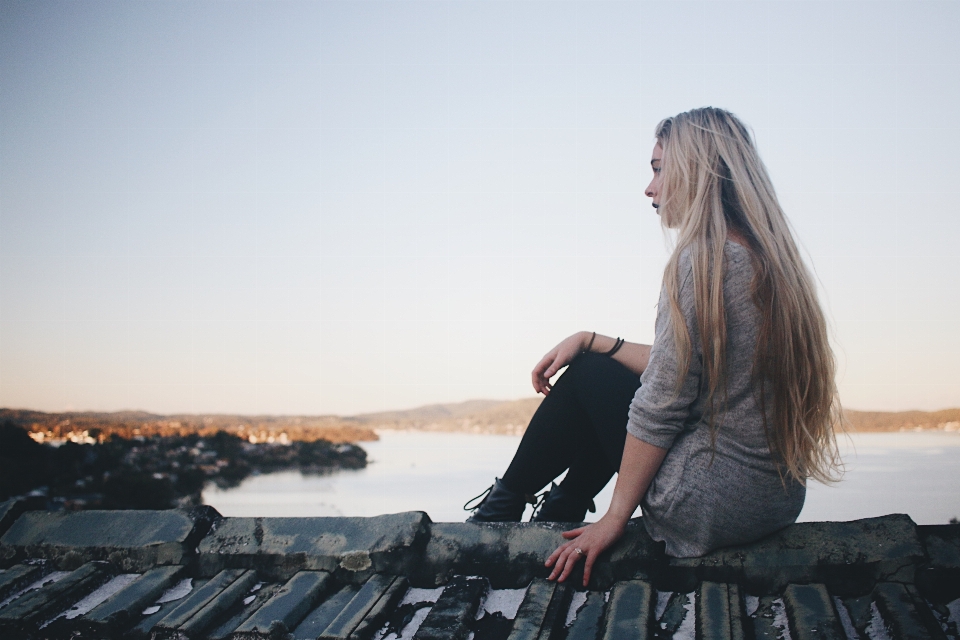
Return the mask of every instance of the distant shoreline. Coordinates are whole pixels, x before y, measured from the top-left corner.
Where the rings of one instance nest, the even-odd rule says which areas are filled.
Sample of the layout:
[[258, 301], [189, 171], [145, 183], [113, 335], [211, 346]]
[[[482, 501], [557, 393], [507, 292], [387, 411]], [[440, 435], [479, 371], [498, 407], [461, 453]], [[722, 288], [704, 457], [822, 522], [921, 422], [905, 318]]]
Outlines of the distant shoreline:
[[960, 407], [931, 412], [917, 411], [891, 412], [879, 412], [848, 410], [844, 411], [844, 415], [848, 423], [849, 430], [853, 432], [926, 432], [933, 431], [960, 432]]
[[[126, 438], [161, 436], [210, 435], [221, 430], [253, 443], [327, 440], [336, 443], [374, 441], [378, 439], [377, 430], [391, 430], [464, 433], [521, 436], [542, 399], [534, 397], [511, 401], [473, 400], [457, 403], [429, 405], [406, 410], [361, 414], [354, 416], [254, 416], [219, 414], [190, 414], [160, 415], [134, 411], [110, 412], [76, 412], [48, 413], [29, 410], [0, 408], [0, 422], [10, 421], [29, 431], [35, 440], [87, 442], [101, 441], [113, 434]], [[960, 432], [960, 407], [931, 412], [920, 411], [886, 412], [848, 410], [844, 412], [847, 430], [851, 432]]]

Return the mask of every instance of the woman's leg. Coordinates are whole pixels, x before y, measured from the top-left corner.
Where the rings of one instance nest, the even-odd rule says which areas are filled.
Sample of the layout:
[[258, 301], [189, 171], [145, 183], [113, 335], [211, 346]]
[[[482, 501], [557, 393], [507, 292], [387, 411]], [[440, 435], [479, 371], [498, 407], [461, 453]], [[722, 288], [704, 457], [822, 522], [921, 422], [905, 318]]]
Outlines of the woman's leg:
[[589, 497], [588, 501], [600, 491], [619, 468], [625, 440], [629, 406], [640, 383], [639, 377], [611, 358], [592, 353], [579, 356], [557, 381], [551, 392], [543, 401], [529, 424], [516, 453], [502, 480], [509, 489], [522, 494], [536, 493], [564, 471], [570, 469], [562, 485], [568, 492]]

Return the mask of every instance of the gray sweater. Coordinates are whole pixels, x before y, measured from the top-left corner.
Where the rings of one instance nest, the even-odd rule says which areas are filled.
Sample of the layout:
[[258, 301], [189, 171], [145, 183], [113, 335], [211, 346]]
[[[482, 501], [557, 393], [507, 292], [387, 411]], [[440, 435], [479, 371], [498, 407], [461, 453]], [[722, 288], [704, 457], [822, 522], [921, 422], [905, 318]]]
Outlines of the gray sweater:
[[727, 326], [727, 412], [717, 430], [716, 445], [712, 447], [702, 375], [702, 352], [695, 310], [690, 254], [681, 254], [679, 302], [691, 337], [691, 365], [677, 396], [675, 392], [678, 366], [668, 300], [662, 290], [650, 360], [629, 410], [628, 432], [642, 441], [670, 450], [641, 503], [644, 524], [653, 539], [665, 541], [667, 554], [677, 557], [702, 556], [715, 548], [754, 541], [795, 521], [804, 503], [805, 487], [780, 475], [766, 440], [758, 399], [751, 378], [761, 316], [751, 297], [752, 266], [747, 249], [729, 240], [725, 246], [724, 298]]

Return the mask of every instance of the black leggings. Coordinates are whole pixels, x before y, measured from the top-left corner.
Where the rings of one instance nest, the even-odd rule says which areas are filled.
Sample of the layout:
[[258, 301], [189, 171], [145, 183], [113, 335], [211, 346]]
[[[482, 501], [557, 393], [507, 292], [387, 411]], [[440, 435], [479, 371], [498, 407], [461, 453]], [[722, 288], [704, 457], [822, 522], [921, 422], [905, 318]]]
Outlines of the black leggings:
[[585, 353], [576, 358], [557, 381], [549, 395], [542, 401], [523, 436], [517, 451], [501, 481], [512, 491], [529, 494], [538, 492], [565, 470], [569, 469], [562, 485], [572, 493], [593, 498], [619, 469], [625, 442], [629, 406], [640, 383], [640, 377], [612, 358], [594, 353]]

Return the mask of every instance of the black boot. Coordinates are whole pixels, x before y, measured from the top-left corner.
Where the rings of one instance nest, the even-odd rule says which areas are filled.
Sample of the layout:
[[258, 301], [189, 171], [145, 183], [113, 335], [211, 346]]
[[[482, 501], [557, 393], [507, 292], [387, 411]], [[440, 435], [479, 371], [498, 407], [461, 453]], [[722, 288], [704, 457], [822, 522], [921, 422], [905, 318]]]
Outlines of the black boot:
[[[515, 492], [505, 486], [500, 479], [496, 478], [494, 484], [483, 493], [467, 502], [464, 506], [464, 510], [475, 511], [466, 522], [520, 522], [527, 503], [533, 503], [534, 497]], [[471, 506], [473, 502], [482, 498], [478, 504]]]
[[543, 522], [572, 522], [576, 523], [583, 522], [587, 512], [595, 512], [596, 508], [591, 496], [579, 495], [572, 492], [562, 484], [558, 486], [554, 483], [542, 502], [539, 509], [532, 517], [532, 521]]

